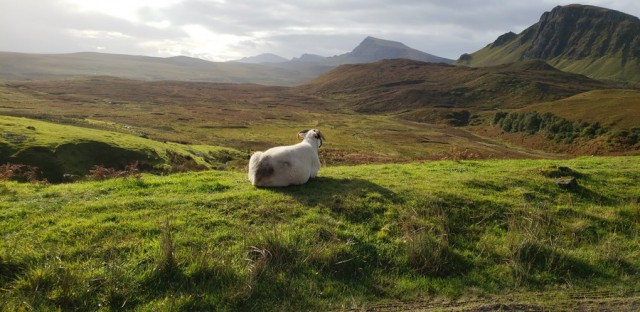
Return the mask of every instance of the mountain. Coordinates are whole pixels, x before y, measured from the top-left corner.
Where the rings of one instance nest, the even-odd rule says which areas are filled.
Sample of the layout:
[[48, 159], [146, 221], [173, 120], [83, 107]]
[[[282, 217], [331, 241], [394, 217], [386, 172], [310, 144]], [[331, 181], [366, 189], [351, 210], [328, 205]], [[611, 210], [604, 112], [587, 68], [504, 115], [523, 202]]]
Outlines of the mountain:
[[402, 59], [436, 63], [453, 64], [453, 60], [436, 56], [411, 48], [399, 42], [380, 39], [368, 36], [357, 46], [350, 52], [330, 57], [324, 57], [313, 54], [303, 54], [300, 58], [295, 58], [288, 62], [268, 64], [268, 65], [296, 72], [302, 73], [309, 76], [316, 77], [326, 73], [339, 65], [370, 63], [390, 59]]
[[255, 56], [242, 58], [234, 61], [234, 62], [245, 63], [257, 64], [270, 63], [281, 63], [289, 61], [289, 60], [283, 57], [270, 53], [266, 53]]
[[368, 63], [388, 59], [406, 59], [427, 62], [452, 64], [453, 60], [448, 59], [432, 55], [409, 47], [399, 42], [380, 39], [368, 36], [358, 46], [348, 53], [328, 58], [327, 61], [332, 64], [337, 65], [347, 64]]
[[460, 65], [479, 66], [489, 66], [530, 59], [544, 60], [561, 70], [582, 74], [598, 79], [640, 82], [640, 20], [634, 16], [605, 8], [578, 4], [555, 7], [552, 11], [543, 13], [539, 21], [519, 34], [509, 32], [499, 37], [492, 43], [482, 49], [471, 54], [463, 54], [456, 63]]
[[281, 68], [276, 68], [259, 64], [250, 64], [230, 62], [212, 62], [200, 59], [183, 56], [165, 58], [88, 52], [67, 54], [31, 54], [4, 52], [0, 52], [0, 80], [17, 80], [32, 79], [41, 80], [66, 79], [81, 76], [112, 76], [131, 79], [146, 80], [172, 80], [214, 82], [223, 83], [255, 83], [259, 84], [288, 86], [298, 84], [311, 79], [315, 76]]
[[253, 83], [267, 85], [290, 86], [303, 84], [341, 64], [373, 62], [382, 59], [403, 58], [434, 62], [452, 63], [452, 60], [437, 57], [408, 47], [401, 43], [368, 37], [351, 52], [327, 58], [318, 55], [306, 54], [289, 61], [274, 54], [264, 54], [229, 62], [213, 62], [185, 56], [166, 57], [168, 58], [88, 52], [61, 54], [36, 54], [0, 52], [0, 80], [50, 80], [74, 78], [84, 76], [111, 76], [130, 79], [145, 80], [170, 80], [227, 83]]
[[564, 72], [556, 69], [543, 61], [535, 60], [521, 61], [504, 65], [478, 68], [397, 59], [365, 64], [342, 65], [302, 86], [296, 87], [298, 91], [325, 97], [338, 97], [344, 104], [364, 113], [393, 113], [404, 112], [408, 118], [420, 121], [437, 121], [437, 111], [468, 110], [472, 112], [489, 109], [518, 108], [534, 103], [557, 100], [590, 90], [612, 88], [611, 84], [601, 82], [582, 75]]
[[319, 55], [306, 53], [304, 54], [303, 54], [298, 58], [294, 58], [293, 57], [292, 62], [321, 62], [326, 58], [324, 57]]

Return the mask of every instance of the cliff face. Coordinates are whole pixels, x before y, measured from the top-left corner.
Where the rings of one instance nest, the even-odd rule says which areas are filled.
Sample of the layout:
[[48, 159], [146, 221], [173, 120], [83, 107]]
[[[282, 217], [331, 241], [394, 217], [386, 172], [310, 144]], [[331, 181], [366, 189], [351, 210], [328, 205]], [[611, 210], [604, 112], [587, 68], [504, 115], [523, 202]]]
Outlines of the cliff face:
[[616, 11], [587, 6], [571, 5], [573, 6], [557, 7], [551, 11], [543, 14], [537, 26], [529, 31], [534, 32], [531, 36], [531, 47], [524, 53], [524, 57], [550, 60], [559, 56], [577, 59], [588, 57], [599, 57], [621, 53], [623, 57], [640, 57], [640, 20], [636, 17]]
[[557, 6], [552, 11], [543, 13], [538, 22], [517, 35], [511, 32], [501, 36], [490, 45], [458, 60], [458, 64], [474, 66], [483, 66], [496, 65], [526, 59], [535, 59], [544, 60], [562, 70], [589, 75], [594, 78], [618, 80], [640, 81], [640, 19], [622, 12], [586, 5]]

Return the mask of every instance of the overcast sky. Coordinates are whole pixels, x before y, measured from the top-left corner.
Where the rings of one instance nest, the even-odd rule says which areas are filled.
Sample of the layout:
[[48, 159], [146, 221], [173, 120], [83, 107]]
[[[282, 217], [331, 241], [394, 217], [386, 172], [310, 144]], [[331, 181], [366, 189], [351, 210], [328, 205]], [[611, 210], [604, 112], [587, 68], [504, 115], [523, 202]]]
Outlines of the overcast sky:
[[[65, 53], [86, 51], [168, 57], [184, 55], [215, 61], [225, 61], [270, 52], [288, 58], [297, 57], [304, 53], [332, 56], [349, 52], [367, 36], [401, 42], [413, 48], [439, 56], [456, 59], [463, 53], [474, 52], [495, 40], [497, 36], [509, 31], [518, 33], [538, 21], [542, 13], [558, 5], [571, 4], [577, 1], [465, 0], [318, 0], [309, 1], [232, 0], [0, 0], [0, 51], [36, 53]], [[597, 5], [640, 17], [640, 1], [634, 0], [584, 0], [578, 3]]]

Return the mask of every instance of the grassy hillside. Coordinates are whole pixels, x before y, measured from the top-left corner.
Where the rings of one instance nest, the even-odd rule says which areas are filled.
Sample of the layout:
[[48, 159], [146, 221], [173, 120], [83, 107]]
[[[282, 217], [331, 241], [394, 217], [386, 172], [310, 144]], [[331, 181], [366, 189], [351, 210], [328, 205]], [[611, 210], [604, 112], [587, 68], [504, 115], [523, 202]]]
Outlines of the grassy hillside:
[[20, 82], [0, 84], [0, 114], [42, 119], [48, 121], [135, 135], [146, 134], [151, 140], [177, 142], [193, 145], [227, 146], [246, 153], [279, 145], [296, 143], [295, 133], [303, 129], [320, 128], [327, 137], [327, 142], [321, 150], [323, 161], [329, 165], [450, 158], [459, 151], [466, 151], [475, 158], [522, 158], [559, 157], [489, 141], [461, 129], [448, 126], [410, 122], [391, 115], [365, 115], [354, 112], [343, 100], [316, 96], [281, 87], [170, 81], [148, 82], [106, 77], [94, 77], [90, 79], [38, 82]]
[[638, 122], [640, 118], [640, 92], [633, 90], [610, 89], [612, 90], [596, 90], [583, 93], [561, 100], [530, 105], [521, 109], [492, 113], [491, 122], [493, 129], [481, 126], [476, 129], [484, 135], [496, 137], [522, 146], [559, 153], [568, 153], [576, 155], [621, 155], [640, 155], [640, 126]]
[[24, 118], [0, 116], [0, 164], [12, 163], [36, 166], [42, 172], [42, 176], [52, 182], [63, 181], [65, 175], [85, 176], [96, 166], [121, 169], [135, 161], [139, 162], [139, 169], [146, 171], [167, 172], [201, 168], [223, 167], [227, 161], [243, 159], [246, 155], [234, 149], [210, 146], [197, 146], [158, 142], [138, 136], [88, 128], [64, 125]]
[[477, 68], [427, 63], [405, 60], [386, 60], [378, 63], [341, 66], [313, 80], [307, 84], [293, 88], [301, 92], [314, 94], [329, 98], [333, 97], [362, 113], [399, 112], [409, 111], [406, 117], [416, 120], [428, 119], [435, 109], [464, 109], [474, 111], [498, 108], [518, 108], [529, 104], [560, 99], [590, 90], [611, 88], [610, 85], [581, 76], [560, 71], [541, 61], [524, 61], [500, 66]]
[[[608, 308], [615, 310], [637, 307], [640, 269], [640, 188], [640, 162], [638, 157], [599, 158], [591, 157], [562, 161], [453, 161], [322, 168], [320, 177], [303, 186], [280, 189], [255, 189], [248, 183], [244, 172], [214, 171], [173, 175], [55, 185], [24, 184], [12, 182], [0, 184], [0, 297], [4, 311], [37, 310], [133, 310], [148, 311], [191, 310], [319, 310], [368, 307], [377, 303], [421, 300], [463, 298], [487, 303], [486, 307], [546, 309]], [[554, 183], [556, 176], [576, 176], [578, 185], [564, 189]], [[520, 302], [503, 301], [513, 292]]]
[[564, 118], [575, 121], [598, 122], [605, 126], [615, 129], [630, 129], [636, 127], [640, 127], [640, 92], [636, 90], [624, 90], [615, 89], [611, 90], [596, 90], [579, 94], [568, 98], [556, 101], [532, 105], [522, 109], [522, 111], [537, 111], [542, 113], [549, 112]]
[[573, 4], [574, 5], [558, 6], [542, 15], [539, 22], [534, 24], [517, 35], [511, 32], [498, 37], [494, 42], [471, 54], [463, 54], [456, 63], [460, 65], [477, 66], [492, 66], [526, 60], [544, 60], [561, 70], [585, 75], [595, 79], [629, 82], [636, 85], [640, 80], [640, 60], [636, 52], [640, 43], [638, 35], [640, 28], [640, 21], [637, 17], [613, 10], [593, 6]]

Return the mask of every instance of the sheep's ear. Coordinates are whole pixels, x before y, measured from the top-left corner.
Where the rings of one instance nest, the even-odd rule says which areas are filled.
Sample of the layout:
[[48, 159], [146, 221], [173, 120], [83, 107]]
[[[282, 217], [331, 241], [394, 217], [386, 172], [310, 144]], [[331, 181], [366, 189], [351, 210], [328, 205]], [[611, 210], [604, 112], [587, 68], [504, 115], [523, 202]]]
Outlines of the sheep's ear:
[[297, 136], [298, 139], [304, 139], [304, 138], [306, 134], [309, 130], [310, 129], [305, 129], [307, 130], [303, 130], [298, 133]]
[[319, 146], [317, 147], [321, 147], [325, 138], [323, 134], [318, 130], [315, 130], [315, 138], [319, 140]]

